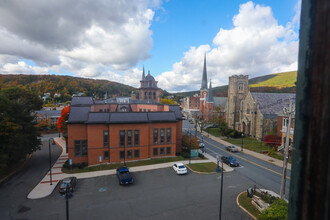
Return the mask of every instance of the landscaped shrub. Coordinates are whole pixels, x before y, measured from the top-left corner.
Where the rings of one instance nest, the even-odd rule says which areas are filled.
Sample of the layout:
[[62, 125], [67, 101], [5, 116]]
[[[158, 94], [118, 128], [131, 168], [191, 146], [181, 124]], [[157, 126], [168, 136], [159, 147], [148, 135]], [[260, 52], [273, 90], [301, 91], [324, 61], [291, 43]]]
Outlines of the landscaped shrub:
[[284, 220], [288, 218], [287, 211], [288, 213], [288, 203], [285, 201], [281, 199], [277, 198], [278, 199], [275, 199], [271, 205], [266, 209], [258, 216], [258, 220]]

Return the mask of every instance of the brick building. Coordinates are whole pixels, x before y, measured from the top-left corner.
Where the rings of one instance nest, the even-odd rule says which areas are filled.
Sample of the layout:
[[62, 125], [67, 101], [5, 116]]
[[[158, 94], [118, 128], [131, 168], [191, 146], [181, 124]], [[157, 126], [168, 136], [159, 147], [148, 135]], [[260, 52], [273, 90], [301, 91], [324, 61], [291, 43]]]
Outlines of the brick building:
[[182, 116], [179, 106], [173, 105], [166, 105], [145, 100], [136, 100], [129, 97], [117, 97], [113, 99], [99, 100], [95, 100], [90, 97], [73, 97], [71, 104], [68, 122], [67, 121], [68, 133], [68, 138], [67, 140], [69, 157], [73, 163], [80, 163], [85, 162], [89, 165], [99, 164], [100, 156], [103, 163], [116, 163], [124, 161], [132, 161], [151, 158], [175, 156], [177, 152], [181, 152], [182, 136]]

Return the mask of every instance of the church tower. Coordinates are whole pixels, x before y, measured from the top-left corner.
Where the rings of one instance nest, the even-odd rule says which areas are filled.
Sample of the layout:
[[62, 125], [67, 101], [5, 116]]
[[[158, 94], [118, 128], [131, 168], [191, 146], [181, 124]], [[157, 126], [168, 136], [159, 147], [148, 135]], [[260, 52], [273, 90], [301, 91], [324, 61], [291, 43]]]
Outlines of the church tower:
[[206, 54], [205, 52], [204, 59], [204, 64], [203, 69], [202, 80], [200, 92], [200, 113], [202, 117], [205, 117], [206, 111], [206, 104], [208, 95], [207, 78], [206, 61]]
[[243, 100], [245, 99], [249, 91], [248, 84], [248, 75], [234, 75], [230, 77], [229, 76], [228, 95], [227, 104], [226, 121], [228, 125], [229, 128], [234, 128], [232, 129], [240, 130], [240, 124], [239, 120], [242, 101]]
[[140, 81], [139, 95], [139, 99], [142, 100], [146, 100], [154, 102], [160, 102], [160, 90], [157, 86], [158, 81], [155, 81], [155, 79], [150, 73], [150, 71], [148, 71], [148, 75], [146, 77], [145, 75], [145, 71], [143, 66], [142, 78]]

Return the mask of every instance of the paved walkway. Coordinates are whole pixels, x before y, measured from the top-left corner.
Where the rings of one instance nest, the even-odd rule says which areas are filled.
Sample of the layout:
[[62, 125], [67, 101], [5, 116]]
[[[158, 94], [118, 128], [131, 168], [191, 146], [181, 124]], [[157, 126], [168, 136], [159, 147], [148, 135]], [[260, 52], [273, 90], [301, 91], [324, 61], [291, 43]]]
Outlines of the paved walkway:
[[[254, 157], [265, 161], [273, 164], [280, 167], [283, 167], [283, 161], [269, 156], [264, 154], [259, 153], [246, 149], [243, 146], [243, 151], [240, 152], [250, 155]], [[221, 139], [221, 138], [210, 135], [209, 134], [209, 138], [223, 145], [227, 146], [231, 146], [234, 144], [232, 144]], [[287, 169], [291, 170], [291, 165], [292, 164], [288, 163]], [[208, 136], [208, 133], [204, 132], [203, 133], [204, 136]], [[241, 151], [241, 147], [240, 146], [236, 146], [240, 149]]]

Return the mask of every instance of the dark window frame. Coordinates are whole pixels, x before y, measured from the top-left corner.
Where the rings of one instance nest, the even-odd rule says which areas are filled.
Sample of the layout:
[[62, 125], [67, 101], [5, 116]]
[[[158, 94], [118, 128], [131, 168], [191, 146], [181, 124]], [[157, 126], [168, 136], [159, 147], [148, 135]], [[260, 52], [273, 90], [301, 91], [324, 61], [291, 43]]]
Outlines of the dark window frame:
[[165, 156], [165, 147], [161, 147], [159, 150], [159, 155], [163, 156], [164, 154]]
[[166, 143], [171, 143], [172, 133], [171, 128], [167, 128], [166, 131]]
[[158, 139], [159, 133], [157, 128], [156, 127], [153, 131], [153, 144], [158, 144]]
[[170, 155], [171, 153], [171, 149], [173, 148], [169, 147], [166, 147], [166, 155]]
[[133, 151], [131, 150], [127, 150], [127, 159], [132, 159], [133, 157]]
[[125, 130], [120, 130], [119, 133], [119, 145], [120, 147], [124, 147], [125, 145], [125, 137], [126, 135]]
[[153, 156], [158, 156], [158, 148], [153, 148]]
[[127, 146], [132, 146], [132, 130], [127, 130]]
[[165, 128], [161, 128], [160, 131], [160, 142], [159, 140], [160, 144], [165, 144]]
[[109, 131], [108, 130], [104, 130], [103, 133], [103, 146], [104, 148], [108, 148], [109, 146]]
[[140, 130], [134, 130], [134, 146], [139, 146], [140, 144]]
[[[110, 155], [109, 151], [104, 151], [103, 154], [103, 160], [110, 160]], [[107, 153], [107, 157], [106, 155]]]
[[88, 144], [87, 140], [75, 140], [74, 143], [74, 153], [75, 157], [84, 156], [88, 156]]
[[120, 151], [119, 152], [119, 159], [124, 159], [125, 157], [125, 152], [126, 151], [122, 150]]

